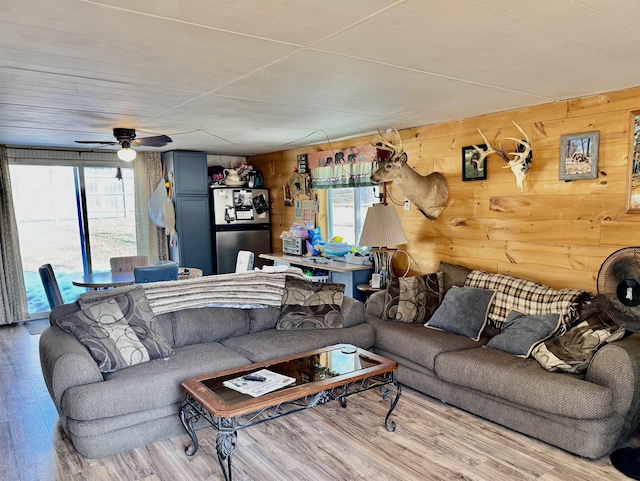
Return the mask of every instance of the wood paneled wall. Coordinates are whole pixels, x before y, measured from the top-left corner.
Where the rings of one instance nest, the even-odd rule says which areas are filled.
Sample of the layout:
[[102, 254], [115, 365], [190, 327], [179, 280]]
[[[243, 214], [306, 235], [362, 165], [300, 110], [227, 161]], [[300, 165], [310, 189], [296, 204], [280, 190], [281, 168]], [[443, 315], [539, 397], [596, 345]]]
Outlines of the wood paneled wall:
[[[427, 220], [414, 207], [408, 212], [398, 205], [398, 212], [409, 241], [404, 247], [411, 257], [411, 272], [424, 273], [436, 270], [439, 260], [530, 279], [556, 288], [574, 287], [596, 292], [595, 280], [601, 263], [613, 251], [629, 245], [640, 245], [640, 214], [626, 213], [631, 135], [630, 120], [632, 112], [640, 110], [640, 87], [610, 93], [408, 129], [400, 132], [411, 166], [422, 175], [438, 170], [447, 177], [451, 201], [436, 221]], [[483, 143], [476, 129], [480, 128], [490, 141], [501, 140], [508, 151], [513, 143], [502, 139], [519, 135], [511, 121], [517, 122], [531, 139], [533, 155], [532, 163], [522, 192], [517, 188], [514, 176], [497, 155], [488, 157], [486, 180], [462, 182], [462, 146]], [[313, 146], [251, 157], [251, 162], [261, 170], [272, 197], [272, 227], [274, 248], [281, 246], [278, 236], [295, 221], [293, 207], [284, 207], [282, 186], [294, 171], [298, 154], [331, 149], [327, 143]], [[597, 179], [566, 182], [558, 180], [560, 135], [600, 130], [599, 171]], [[334, 148], [369, 143], [373, 136], [332, 143]], [[390, 193], [399, 203], [404, 199], [398, 187], [390, 186]], [[404, 256], [396, 256], [398, 267], [403, 267]]]

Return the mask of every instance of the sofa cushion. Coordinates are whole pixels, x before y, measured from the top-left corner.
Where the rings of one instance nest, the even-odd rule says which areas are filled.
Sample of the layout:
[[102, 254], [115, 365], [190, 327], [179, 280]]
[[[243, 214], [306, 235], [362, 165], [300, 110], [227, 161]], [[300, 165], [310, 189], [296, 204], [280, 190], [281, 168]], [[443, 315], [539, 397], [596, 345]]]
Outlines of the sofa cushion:
[[502, 331], [491, 339], [486, 346], [501, 350], [515, 355], [521, 357], [528, 357], [536, 345], [554, 336], [557, 332], [561, 324], [560, 315], [556, 313], [554, 314], [536, 315], [527, 315], [514, 310], [510, 312]]
[[231, 336], [243, 335], [249, 333], [250, 321], [248, 311], [242, 308], [222, 307], [207, 307], [203, 308], [194, 308], [178, 310], [171, 313], [174, 327], [175, 346], [181, 346], [203, 342], [216, 342]]
[[384, 312], [384, 318], [404, 322], [425, 321], [429, 320], [442, 301], [444, 289], [442, 272], [437, 272], [419, 276], [413, 276], [400, 278], [392, 277], [387, 285]]
[[552, 373], [545, 370], [532, 358], [525, 359], [494, 349], [484, 347], [463, 351], [441, 353], [435, 360], [435, 371], [439, 378], [450, 383], [504, 399], [530, 409], [580, 419], [590, 419], [607, 417], [613, 415], [613, 394], [611, 389], [579, 379], [568, 374]]
[[487, 339], [482, 338], [477, 342], [467, 337], [436, 329], [425, 329], [421, 323], [400, 323], [393, 321], [384, 320], [374, 316], [367, 316], [367, 323], [371, 325], [375, 332], [375, 346], [386, 351], [397, 353], [403, 357], [433, 371], [436, 357], [443, 352], [472, 349], [485, 344]]
[[343, 302], [345, 286], [341, 284], [327, 283], [316, 283], [306, 280], [290, 277], [286, 279], [279, 319], [275, 329], [283, 330], [294, 329], [343, 328], [343, 322], [341, 314], [341, 306]]
[[280, 309], [273, 307], [267, 307], [265, 308], [253, 308], [248, 310], [250, 321], [249, 333], [259, 332], [263, 330], [275, 328], [280, 315]]
[[479, 340], [486, 323], [487, 312], [490, 304], [495, 295], [495, 291], [470, 287], [454, 287], [447, 292], [441, 305], [425, 325], [425, 327], [440, 329], [471, 338], [475, 341]]
[[466, 277], [472, 270], [468, 268], [460, 265], [447, 263], [448, 262], [441, 261], [439, 265], [438, 271], [441, 271], [443, 274], [444, 294], [453, 286], [461, 287], [465, 285]]
[[612, 324], [605, 323], [600, 316], [596, 315], [578, 324], [562, 335], [538, 345], [532, 350], [532, 355], [540, 364], [545, 369], [552, 372], [559, 371], [577, 373], [585, 371], [597, 350], [605, 344], [616, 341], [624, 337], [626, 332], [625, 328]]
[[578, 289], [567, 289], [555, 290], [549, 287], [527, 280], [501, 274], [489, 273], [474, 269], [466, 278], [465, 285], [475, 287], [496, 290], [496, 296], [491, 304], [487, 316], [491, 326], [501, 328], [506, 321], [508, 313], [513, 309], [526, 314], [543, 314], [558, 313], [562, 315], [563, 327], [568, 328], [572, 322], [578, 319], [580, 303], [594, 295]]
[[355, 345], [364, 349], [370, 348], [374, 342], [374, 335], [372, 327], [365, 322], [352, 327], [339, 329], [277, 330], [273, 329], [224, 340], [222, 344], [255, 362], [259, 362], [323, 347], [329, 345], [346, 343]]
[[157, 360], [123, 369], [105, 376], [106, 381], [73, 387], [65, 392], [61, 404], [64, 415], [75, 420], [93, 420], [118, 416], [157, 408], [181, 402], [185, 397], [180, 385], [186, 378], [250, 364], [249, 359], [216, 342], [195, 344], [177, 348], [174, 355], [167, 360]]
[[158, 330], [157, 321], [147, 302], [143, 290], [132, 289], [100, 302], [95, 303], [61, 318], [56, 318], [56, 325], [76, 337], [89, 351], [103, 373], [111, 372], [154, 359], [167, 358], [173, 354], [173, 350]]

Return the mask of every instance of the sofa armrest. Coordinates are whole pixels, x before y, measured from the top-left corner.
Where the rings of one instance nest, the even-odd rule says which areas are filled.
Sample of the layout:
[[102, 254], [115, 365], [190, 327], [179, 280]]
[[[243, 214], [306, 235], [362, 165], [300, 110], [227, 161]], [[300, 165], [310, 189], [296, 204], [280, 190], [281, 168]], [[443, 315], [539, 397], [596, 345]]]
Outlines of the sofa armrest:
[[356, 299], [346, 296], [344, 296], [343, 302], [341, 308], [341, 313], [343, 320], [343, 328], [351, 327], [365, 322], [365, 308], [364, 303]]
[[613, 393], [613, 409], [625, 417], [625, 425], [623, 429], [630, 433], [635, 432], [640, 421], [640, 332], [629, 336], [621, 340], [604, 346], [596, 352], [587, 371], [586, 380], [610, 388]]
[[59, 413], [61, 413], [61, 399], [67, 389], [76, 386], [104, 381], [103, 375], [87, 349], [73, 336], [56, 326], [50, 326], [44, 330], [40, 337], [39, 346], [40, 362], [43, 375], [49, 393]]
[[382, 290], [374, 293], [368, 298], [366, 305], [366, 314], [379, 318], [383, 318], [384, 306], [385, 300], [386, 290]]

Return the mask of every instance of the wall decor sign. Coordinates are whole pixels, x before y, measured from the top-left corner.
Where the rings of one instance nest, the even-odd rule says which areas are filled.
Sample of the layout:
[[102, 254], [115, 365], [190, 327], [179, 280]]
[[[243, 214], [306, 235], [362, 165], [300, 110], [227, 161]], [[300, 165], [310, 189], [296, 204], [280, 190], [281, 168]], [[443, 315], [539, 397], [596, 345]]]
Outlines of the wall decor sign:
[[[473, 146], [466, 146], [462, 148], [462, 181], [483, 180], [487, 179], [487, 158], [480, 159], [481, 156], [479, 151]], [[488, 149], [486, 144], [482, 144], [477, 146], [484, 150]]]
[[630, 144], [629, 163], [628, 196], [627, 205], [627, 211], [633, 213], [640, 213], [640, 111], [632, 113], [631, 118], [631, 126], [630, 131], [632, 135]]
[[297, 169], [298, 173], [307, 173], [308, 171], [308, 158], [307, 154], [299, 154], [301, 155], [297, 155]]
[[598, 172], [598, 167], [599, 131], [580, 133], [560, 136], [560, 154], [559, 179], [567, 181], [585, 179], [593, 179], [597, 178]]

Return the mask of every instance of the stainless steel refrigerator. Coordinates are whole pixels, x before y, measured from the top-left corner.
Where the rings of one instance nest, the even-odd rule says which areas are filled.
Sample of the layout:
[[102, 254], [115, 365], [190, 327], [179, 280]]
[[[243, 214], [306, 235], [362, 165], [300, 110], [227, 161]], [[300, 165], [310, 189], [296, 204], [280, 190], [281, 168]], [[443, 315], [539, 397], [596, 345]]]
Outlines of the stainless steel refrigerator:
[[254, 267], [261, 267], [266, 262], [258, 258], [258, 254], [271, 252], [271, 235], [269, 193], [267, 189], [228, 187], [210, 187], [210, 193], [212, 220], [213, 254], [214, 272], [221, 274], [235, 272], [236, 260], [238, 251], [245, 250], [251, 251], [255, 254]]

